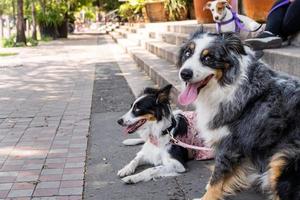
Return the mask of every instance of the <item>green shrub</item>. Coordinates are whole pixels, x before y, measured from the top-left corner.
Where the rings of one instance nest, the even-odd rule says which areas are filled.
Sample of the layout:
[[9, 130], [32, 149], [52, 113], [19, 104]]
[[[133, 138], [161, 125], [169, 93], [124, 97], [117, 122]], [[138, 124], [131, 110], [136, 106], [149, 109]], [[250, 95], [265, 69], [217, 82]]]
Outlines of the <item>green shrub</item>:
[[47, 42], [51, 41], [54, 39], [52, 37], [48, 36], [43, 36], [45, 37], [41, 37], [40, 41]]
[[165, 8], [169, 16], [169, 19], [172, 20], [181, 20], [182, 16], [183, 18], [182, 14], [187, 12], [187, 1], [185, 0], [166, 0], [165, 3]]
[[16, 46], [15, 45], [16, 37], [17, 36], [13, 35], [8, 38], [6, 38], [2, 39], [2, 45], [4, 48], [8, 48]]
[[38, 41], [31, 38], [27, 38], [27, 46], [37, 46], [38, 45]]

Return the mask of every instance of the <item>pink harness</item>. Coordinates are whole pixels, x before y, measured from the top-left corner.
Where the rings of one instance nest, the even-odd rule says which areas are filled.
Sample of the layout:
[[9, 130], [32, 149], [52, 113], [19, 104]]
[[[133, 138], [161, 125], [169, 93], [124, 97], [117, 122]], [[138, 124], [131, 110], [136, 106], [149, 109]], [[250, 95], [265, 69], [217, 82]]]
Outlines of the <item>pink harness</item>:
[[[182, 147], [188, 149], [189, 157], [196, 160], [205, 160], [212, 159], [214, 158], [213, 151], [213, 150], [205, 145], [204, 141], [201, 137], [201, 135], [199, 131], [197, 131], [196, 126], [196, 116], [197, 116], [195, 112], [189, 111], [190, 112], [185, 112], [183, 113], [187, 120], [188, 124], [188, 132], [186, 136], [173, 138], [171, 134], [172, 138], [170, 142], [174, 144]], [[150, 141], [153, 145], [158, 146], [158, 141], [151, 133], [150, 135]]]

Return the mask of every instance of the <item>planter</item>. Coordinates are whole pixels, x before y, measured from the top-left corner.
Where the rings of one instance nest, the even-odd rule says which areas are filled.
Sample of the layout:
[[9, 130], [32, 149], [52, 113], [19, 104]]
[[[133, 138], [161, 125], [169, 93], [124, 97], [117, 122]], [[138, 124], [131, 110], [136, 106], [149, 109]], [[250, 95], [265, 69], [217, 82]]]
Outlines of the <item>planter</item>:
[[195, 15], [198, 23], [204, 24], [205, 23], [212, 23], [214, 22], [210, 11], [208, 10], [203, 10], [203, 9], [208, 1], [211, 1], [209, 0], [193, 0], [194, 4]]
[[265, 1], [259, 0], [244, 0], [242, 1], [243, 5], [243, 10], [246, 15], [251, 18], [259, 22], [265, 22], [269, 12], [275, 2], [275, 0], [263, 0]]
[[145, 19], [148, 19], [150, 23], [151, 22], [158, 22], [167, 21], [166, 13], [165, 10], [164, 5], [164, 1], [160, 1], [156, 2], [149, 2], [145, 3], [146, 13]]

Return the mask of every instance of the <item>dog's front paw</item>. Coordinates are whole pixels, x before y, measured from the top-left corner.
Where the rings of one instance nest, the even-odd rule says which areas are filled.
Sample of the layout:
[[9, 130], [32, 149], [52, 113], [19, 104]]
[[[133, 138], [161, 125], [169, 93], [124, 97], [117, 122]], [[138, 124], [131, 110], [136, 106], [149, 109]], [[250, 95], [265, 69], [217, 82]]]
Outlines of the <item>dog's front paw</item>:
[[128, 166], [126, 166], [120, 170], [119, 170], [117, 174], [119, 177], [123, 177], [131, 174], [134, 173], [135, 169], [130, 166], [126, 165]]
[[136, 176], [129, 176], [125, 177], [121, 179], [124, 183], [129, 184], [134, 184], [138, 182], [138, 180], [134, 177]]

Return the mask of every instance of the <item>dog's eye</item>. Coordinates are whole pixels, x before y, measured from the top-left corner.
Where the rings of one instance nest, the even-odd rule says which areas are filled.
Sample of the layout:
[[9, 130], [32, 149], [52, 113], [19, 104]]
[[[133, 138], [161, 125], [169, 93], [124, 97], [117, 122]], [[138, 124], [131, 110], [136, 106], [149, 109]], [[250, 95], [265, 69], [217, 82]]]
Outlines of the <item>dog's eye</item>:
[[203, 60], [207, 62], [211, 61], [211, 56], [208, 55], [204, 57]]
[[190, 57], [192, 53], [190, 49], [187, 49], [185, 52], [185, 57]]

